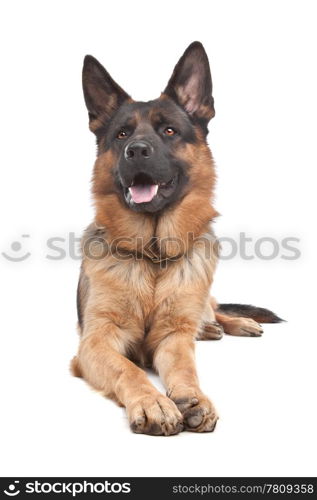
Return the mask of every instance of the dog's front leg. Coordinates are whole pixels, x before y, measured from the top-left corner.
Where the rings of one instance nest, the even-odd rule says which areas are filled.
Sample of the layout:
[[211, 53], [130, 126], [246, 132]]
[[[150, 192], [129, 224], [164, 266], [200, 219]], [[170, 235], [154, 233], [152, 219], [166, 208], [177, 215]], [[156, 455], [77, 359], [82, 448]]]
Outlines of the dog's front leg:
[[214, 407], [210, 400], [204, 395], [200, 388], [195, 365], [194, 352], [194, 342], [196, 330], [190, 331], [181, 328], [177, 331], [167, 334], [165, 338], [159, 343], [154, 352], [153, 363], [164, 383], [166, 387], [168, 397], [172, 399], [183, 414], [185, 429], [197, 432], [206, 432], [214, 430], [218, 417]]
[[131, 428], [134, 432], [158, 435], [170, 435], [178, 433], [183, 429], [182, 416], [175, 404], [168, 398], [160, 393], [149, 381], [144, 371], [124, 356], [127, 344], [123, 342], [128, 335], [111, 322], [95, 318], [93, 322], [95, 326], [90, 326], [84, 334], [80, 344], [77, 361], [78, 369], [83, 377], [95, 388], [102, 391], [106, 395], [113, 398], [126, 407], [127, 413]]

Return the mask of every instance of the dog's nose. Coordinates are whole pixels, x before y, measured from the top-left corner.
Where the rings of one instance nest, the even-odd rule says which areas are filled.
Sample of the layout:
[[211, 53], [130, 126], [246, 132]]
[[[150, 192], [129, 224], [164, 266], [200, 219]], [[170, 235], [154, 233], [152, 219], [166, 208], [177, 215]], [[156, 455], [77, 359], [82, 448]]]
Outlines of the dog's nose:
[[145, 141], [133, 141], [128, 144], [125, 149], [124, 154], [125, 158], [128, 160], [135, 160], [146, 159], [150, 158], [153, 152], [153, 148], [151, 144]]

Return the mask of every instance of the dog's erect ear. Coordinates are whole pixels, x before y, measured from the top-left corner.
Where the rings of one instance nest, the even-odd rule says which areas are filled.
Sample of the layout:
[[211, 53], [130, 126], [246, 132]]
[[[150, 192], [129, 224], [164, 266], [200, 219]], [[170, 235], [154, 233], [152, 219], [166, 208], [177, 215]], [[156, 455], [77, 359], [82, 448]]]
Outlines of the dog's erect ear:
[[202, 44], [196, 41], [191, 44], [186, 50], [181, 58], [175, 67], [164, 93], [176, 101], [179, 105], [183, 107], [188, 114], [207, 122], [215, 115], [214, 102], [212, 95], [212, 82], [208, 58]]
[[87, 55], [84, 60], [83, 72], [82, 76], [84, 96], [89, 115], [89, 123], [90, 129], [94, 132], [106, 124], [113, 114], [129, 96], [111, 77], [105, 69], [93, 56]]

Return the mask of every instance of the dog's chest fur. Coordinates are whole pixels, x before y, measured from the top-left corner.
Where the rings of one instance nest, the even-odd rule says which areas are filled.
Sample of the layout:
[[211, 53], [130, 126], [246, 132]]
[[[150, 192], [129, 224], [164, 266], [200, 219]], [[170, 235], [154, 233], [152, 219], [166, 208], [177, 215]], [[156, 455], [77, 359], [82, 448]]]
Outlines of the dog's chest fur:
[[169, 305], [169, 309], [177, 297], [183, 296], [190, 306], [192, 295], [202, 296], [207, 298], [217, 257], [213, 246], [214, 240], [212, 232], [206, 234], [196, 240], [194, 245], [183, 255], [173, 259], [154, 262], [150, 258], [145, 258], [139, 253], [126, 252], [117, 247], [109, 247], [104, 233], [100, 230], [94, 233], [90, 230], [85, 233], [82, 244], [83, 257], [83, 271], [86, 282], [81, 299], [86, 305], [90, 300], [98, 310], [104, 310], [108, 312], [115, 311], [115, 322], [122, 329], [137, 329], [143, 334], [150, 329], [156, 309], [165, 303]]

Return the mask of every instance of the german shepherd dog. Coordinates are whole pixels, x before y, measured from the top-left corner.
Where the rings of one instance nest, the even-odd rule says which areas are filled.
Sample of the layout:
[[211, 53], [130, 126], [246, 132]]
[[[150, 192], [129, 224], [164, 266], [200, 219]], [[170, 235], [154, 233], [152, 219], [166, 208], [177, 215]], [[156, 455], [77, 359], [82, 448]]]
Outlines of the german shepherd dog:
[[[176, 66], [166, 88], [159, 98], [148, 102], [136, 102], [115, 82], [101, 64], [91, 56], [85, 56], [83, 71], [83, 91], [89, 115], [89, 126], [97, 140], [97, 158], [94, 168], [92, 190], [95, 208], [95, 221], [87, 228], [82, 240], [82, 264], [77, 296], [80, 343], [77, 356], [72, 359], [72, 374], [83, 377], [93, 387], [125, 407], [132, 432], [156, 435], [174, 435], [184, 430], [206, 432], [214, 430], [218, 416], [213, 404], [200, 388], [194, 361], [194, 339], [220, 339], [224, 333], [245, 336], [259, 336], [263, 333], [259, 322], [277, 322], [281, 319], [267, 309], [230, 304], [218, 305], [209, 294], [217, 261], [218, 247], [211, 225], [217, 214], [213, 206], [213, 190], [215, 182], [214, 162], [206, 141], [208, 121], [215, 115], [209, 62], [202, 44], [194, 41], [187, 49]], [[157, 371], [167, 389], [165, 397], [150, 382], [141, 366], [150, 366]]]

